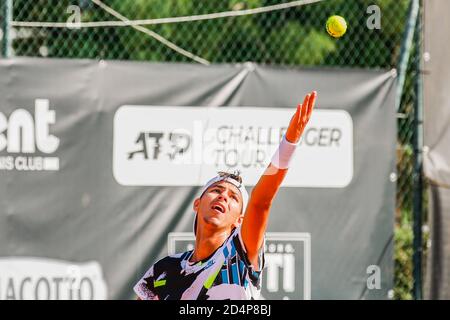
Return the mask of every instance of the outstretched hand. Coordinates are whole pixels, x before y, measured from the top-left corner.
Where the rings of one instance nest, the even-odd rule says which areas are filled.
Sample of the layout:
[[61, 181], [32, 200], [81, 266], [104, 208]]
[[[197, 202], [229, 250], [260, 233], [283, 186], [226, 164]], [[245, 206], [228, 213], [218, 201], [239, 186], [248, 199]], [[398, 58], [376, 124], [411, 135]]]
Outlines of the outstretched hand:
[[311, 116], [314, 106], [317, 95], [317, 91], [313, 91], [313, 92], [305, 96], [304, 103], [297, 106], [296, 112], [291, 119], [288, 128], [286, 132], [286, 140], [292, 143], [296, 143], [299, 141], [302, 134]]
[[[271, 162], [253, 189], [247, 206], [241, 229], [241, 234], [243, 242], [247, 252], [247, 257], [256, 270], [260, 270], [259, 261], [259, 254], [264, 242], [264, 236], [266, 229], [271, 206], [276, 194], [280, 187], [288, 169], [280, 169]], [[295, 113], [291, 119], [289, 126], [286, 132], [286, 141], [293, 143], [298, 142], [311, 116], [314, 106], [317, 93], [314, 91], [305, 97], [303, 104], [299, 104]]]

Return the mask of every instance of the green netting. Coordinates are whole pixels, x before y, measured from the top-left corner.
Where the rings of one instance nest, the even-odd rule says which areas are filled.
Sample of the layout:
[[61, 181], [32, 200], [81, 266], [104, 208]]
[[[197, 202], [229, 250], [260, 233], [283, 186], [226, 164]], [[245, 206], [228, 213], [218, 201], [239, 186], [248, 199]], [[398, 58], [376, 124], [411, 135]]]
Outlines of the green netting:
[[[252, 15], [199, 21], [145, 26], [182, 48], [213, 63], [222, 63], [252, 61], [265, 64], [342, 66], [353, 67], [390, 68], [397, 64], [409, 1], [389, 0], [376, 1], [356, 0], [328, 0], [320, 2], [282, 10]], [[145, 34], [128, 26], [123, 27], [101, 27], [77, 29], [37, 28], [15, 28], [15, 38], [13, 42], [14, 54], [20, 56], [72, 57], [181, 62], [192, 61]], [[105, 0], [104, 3], [131, 20], [196, 15], [261, 7], [290, 1], [252, 0], [245, 1], [231, 0], [185, 1], [177, 0]], [[73, 16], [73, 4], [79, 8], [82, 22], [119, 20], [89, 0], [13, 0], [13, 20], [18, 21], [37, 21], [68, 22]], [[334, 14], [342, 15], [347, 20], [348, 28], [346, 36], [337, 40], [327, 35], [325, 27], [327, 18]], [[375, 3], [381, 10], [381, 30], [367, 28], [368, 13], [367, 8]]]

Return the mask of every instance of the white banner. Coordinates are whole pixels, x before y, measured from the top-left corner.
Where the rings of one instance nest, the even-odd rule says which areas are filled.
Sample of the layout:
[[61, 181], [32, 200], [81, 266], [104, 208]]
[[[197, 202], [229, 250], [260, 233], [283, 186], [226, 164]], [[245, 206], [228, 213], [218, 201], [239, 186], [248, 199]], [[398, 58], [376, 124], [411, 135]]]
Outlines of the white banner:
[[[246, 185], [250, 186], [255, 185], [271, 159], [296, 109], [290, 108], [223, 107], [217, 108], [199, 107], [123, 106], [117, 110], [114, 120], [113, 173], [117, 183], [128, 186], [183, 186], [202, 185], [218, 171], [227, 171], [240, 170]], [[300, 142], [293, 160], [289, 174], [283, 183], [284, 187], [308, 187], [341, 188], [346, 186], [351, 182], [353, 175], [353, 123], [349, 113], [343, 110], [316, 110], [313, 114]]]
[[107, 299], [107, 286], [103, 276], [101, 267], [99, 263], [95, 261], [83, 263], [76, 263], [45, 258], [29, 257], [4, 257], [0, 259], [0, 300], [102, 300]]

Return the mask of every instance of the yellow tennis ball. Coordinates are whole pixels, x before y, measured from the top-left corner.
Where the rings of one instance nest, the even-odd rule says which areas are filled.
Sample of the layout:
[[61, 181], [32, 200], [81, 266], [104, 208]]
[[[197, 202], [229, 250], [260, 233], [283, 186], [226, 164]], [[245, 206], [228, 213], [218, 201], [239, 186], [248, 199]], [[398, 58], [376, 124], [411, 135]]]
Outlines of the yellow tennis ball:
[[329, 17], [326, 24], [326, 28], [328, 33], [333, 37], [337, 38], [342, 37], [345, 33], [347, 29], [347, 24], [344, 18], [340, 16], [336, 15], [332, 15], [334, 16]]

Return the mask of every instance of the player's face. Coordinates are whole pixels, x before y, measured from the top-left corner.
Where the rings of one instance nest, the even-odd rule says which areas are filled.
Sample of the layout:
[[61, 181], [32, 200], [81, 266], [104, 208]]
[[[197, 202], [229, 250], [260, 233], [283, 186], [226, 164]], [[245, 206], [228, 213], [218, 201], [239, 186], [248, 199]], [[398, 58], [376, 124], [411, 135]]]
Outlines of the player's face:
[[205, 223], [216, 228], [227, 229], [238, 225], [242, 211], [242, 197], [237, 187], [228, 182], [221, 181], [213, 185], [207, 189], [200, 199], [198, 207], [198, 220], [202, 220], [201, 225]]

